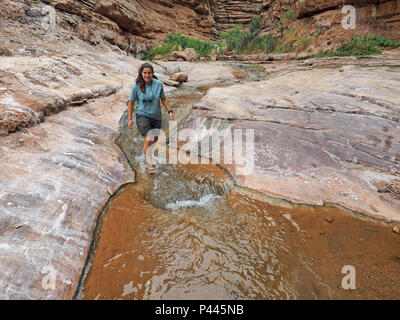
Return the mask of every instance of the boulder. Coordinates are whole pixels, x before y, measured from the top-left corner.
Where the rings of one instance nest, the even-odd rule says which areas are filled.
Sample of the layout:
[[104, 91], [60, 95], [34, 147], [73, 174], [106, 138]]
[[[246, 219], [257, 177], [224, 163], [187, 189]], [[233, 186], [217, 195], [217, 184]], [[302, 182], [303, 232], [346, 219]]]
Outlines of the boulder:
[[182, 83], [183, 82], [187, 82], [188, 80], [188, 75], [186, 73], [182, 72], [180, 72], [173, 74], [170, 78], [170, 80]]
[[199, 59], [200, 55], [194, 50], [196, 49], [191, 48], [187, 48], [182, 52], [185, 54], [189, 61], [191, 61]]
[[11, 52], [7, 47], [0, 43], [0, 56], [11, 56], [12, 54]]
[[174, 81], [169, 79], [165, 79], [161, 81], [165, 84], [165, 85], [177, 87], [180, 85], [180, 82]]
[[180, 61], [178, 60], [181, 59], [184, 61], [188, 61], [189, 59], [184, 52], [178, 51], [173, 51], [170, 55], [170, 60], [176, 61]]

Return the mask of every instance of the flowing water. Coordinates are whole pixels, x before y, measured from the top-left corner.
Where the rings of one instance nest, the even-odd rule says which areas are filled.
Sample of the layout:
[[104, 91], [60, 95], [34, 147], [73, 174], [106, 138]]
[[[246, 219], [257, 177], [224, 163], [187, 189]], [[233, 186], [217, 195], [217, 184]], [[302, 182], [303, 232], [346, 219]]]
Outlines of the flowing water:
[[[392, 232], [390, 225], [370, 220], [333, 207], [300, 206], [272, 199], [253, 191], [236, 186], [228, 174], [216, 165], [159, 165], [155, 176], [144, 175], [144, 158], [141, 147], [141, 137], [128, 135], [118, 142], [137, 174], [137, 182], [121, 189], [102, 214], [94, 242], [94, 246], [77, 293], [77, 298], [88, 299], [382, 299], [398, 299], [400, 292], [400, 237]], [[197, 91], [180, 91], [170, 98], [176, 108], [189, 111], [191, 104], [203, 96]], [[357, 290], [345, 290], [342, 286], [342, 268], [347, 265], [355, 266]]]

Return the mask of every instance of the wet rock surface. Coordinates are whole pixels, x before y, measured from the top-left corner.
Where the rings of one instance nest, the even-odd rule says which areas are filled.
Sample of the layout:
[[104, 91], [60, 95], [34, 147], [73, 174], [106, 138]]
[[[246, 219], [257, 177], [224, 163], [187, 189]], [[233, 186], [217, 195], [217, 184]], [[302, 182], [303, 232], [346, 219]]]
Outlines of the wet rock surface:
[[[224, 171], [212, 164], [201, 164], [200, 159], [191, 159], [191, 164], [183, 164], [177, 159], [183, 159], [182, 155], [178, 155], [179, 150], [169, 145], [170, 149], [167, 149], [167, 145], [165, 139], [160, 138], [158, 143], [159, 149], [155, 154], [154, 160], [156, 167], [156, 174], [147, 179], [146, 193], [146, 199], [152, 204], [160, 208], [164, 209], [185, 203], [189, 206], [194, 203], [198, 203], [210, 197], [227, 195], [233, 188], [235, 182]], [[135, 126], [132, 130], [127, 125], [127, 115], [125, 112], [120, 121], [120, 135], [116, 142], [124, 153], [135, 171], [143, 175], [146, 171], [146, 161], [143, 152], [143, 139]], [[190, 105], [189, 108], [185, 107], [180, 107], [175, 114], [176, 120], [180, 123], [185, 119], [190, 111]], [[168, 135], [168, 119], [164, 113], [163, 125], [163, 129]], [[160, 161], [161, 156], [165, 153], [165, 161]], [[171, 164], [172, 158], [176, 160], [175, 164]], [[194, 160], [198, 163], [194, 164]]]
[[[75, 39], [66, 44], [49, 45], [41, 57], [23, 56], [3, 57], [0, 69], [0, 126], [2, 133], [0, 148], [0, 252], [5, 258], [0, 261], [0, 297], [4, 299], [69, 299], [73, 296], [89, 250], [92, 236], [99, 214], [109, 199], [122, 185], [134, 181], [135, 174], [115, 141], [120, 131], [119, 120], [126, 110], [126, 102], [139, 67], [143, 62], [114, 52], [104, 48], [95, 53], [85, 43]], [[187, 183], [183, 189], [196, 200], [196, 191], [204, 196], [210, 193], [228, 193], [234, 182], [222, 179], [219, 188], [203, 182], [194, 169], [192, 177], [197, 176], [198, 184]], [[160, 197], [165, 190], [155, 188], [149, 196], [162, 207], [183, 199], [183, 193], [175, 199], [173, 195]], [[184, 105], [176, 111], [177, 117], [186, 116], [190, 108]], [[166, 69], [154, 64], [156, 73], [162, 76]], [[55, 290], [50, 289], [50, 275], [55, 275]], [[46, 44], [37, 38], [39, 48], [44, 48]], [[181, 103], [186, 100], [183, 96], [172, 103]], [[174, 87], [165, 86], [165, 92], [170, 92]], [[142, 149], [136, 146], [136, 152], [142, 153]]]
[[[121, 152], [114, 144], [114, 124], [107, 110], [102, 109], [110, 101], [98, 102], [79, 109], [68, 110], [50, 117], [42, 124], [1, 139], [0, 156], [0, 219], [1, 223], [0, 248], [2, 257], [0, 265], [0, 298], [5, 299], [67, 299], [72, 297], [88, 251], [97, 216], [109, 198], [109, 189], [113, 194], [121, 185], [134, 180], [134, 175]], [[49, 275], [54, 277], [54, 289], [47, 283]]]
[[[185, 16], [184, 26], [197, 25], [190, 35], [203, 36], [211, 32], [210, 2], [181, 0], [178, 13], [170, 1], [152, 1], [149, 8], [141, 1], [128, 4], [122, 1], [44, 1], [56, 8], [56, 25], [51, 24], [50, 7], [35, 1], [6, 1], [0, 2], [0, 60], [0, 256], [0, 299], [70, 299], [74, 293], [88, 253], [98, 216], [112, 195], [123, 185], [135, 181], [133, 166], [144, 180], [141, 137], [126, 128], [126, 101], [141, 62], [125, 55], [145, 52], [149, 45], [182, 22], [178, 19], [162, 30], [146, 21], [160, 21], [166, 9], [173, 16]], [[173, 71], [187, 72], [189, 79], [171, 100], [180, 124], [187, 128], [215, 128], [221, 133], [236, 129], [255, 129], [255, 173], [247, 176], [236, 175], [236, 165], [225, 166], [235, 179], [215, 165], [159, 166], [154, 177], [145, 181], [139, 191], [145, 210], [176, 210], [195, 206], [212, 218], [195, 238], [179, 231], [170, 239], [182, 241], [182, 246], [206, 236], [215, 216], [208, 204], [232, 194], [235, 182], [277, 197], [314, 204], [333, 202], [368, 215], [389, 220], [399, 220], [399, 65], [399, 54], [395, 52], [383, 56], [265, 64], [267, 80], [246, 84], [242, 82], [258, 78], [233, 66], [220, 63], [159, 62], [154, 71], [164, 79]], [[341, 218], [331, 212], [329, 222], [303, 233], [304, 239], [311, 241], [320, 236], [327, 237], [324, 249], [336, 253], [346, 249], [346, 234], [338, 228]], [[379, 242], [368, 254], [375, 257], [375, 251], [389, 241], [390, 249], [376, 259], [374, 266], [390, 261], [387, 267], [389, 281], [397, 269], [396, 241], [384, 234]], [[277, 211], [277, 219], [288, 221], [284, 228], [290, 234], [299, 229], [284, 211]], [[203, 215], [180, 216], [189, 231]], [[257, 250], [265, 258], [265, 247], [253, 246], [256, 250], [247, 255], [259, 268]], [[229, 228], [232, 221], [227, 213], [236, 214], [231, 206], [221, 211], [222, 220]], [[373, 239], [376, 231], [359, 226], [359, 237]], [[231, 227], [229, 233], [237, 233], [247, 225], [244, 218]], [[217, 85], [225, 89], [213, 88], [193, 110], [190, 100], [199, 100], [208, 89]], [[259, 233], [250, 232], [238, 239], [257, 242]], [[294, 291], [281, 291], [267, 297], [295, 297]], [[218, 279], [222, 282], [240, 280], [234, 272]], [[398, 283], [395, 290], [384, 292], [389, 286], [385, 286], [378, 296], [387, 297], [398, 292]], [[252, 208], [247, 198], [230, 204]], [[208, 245], [213, 246], [210, 258], [219, 257], [219, 248], [214, 249], [212, 236]], [[310, 246], [311, 255], [321, 249], [318, 243]], [[218, 291], [216, 297], [240, 297]], [[390, 236], [399, 239], [396, 227], [390, 230]], [[254, 219], [251, 227], [267, 226]], [[166, 215], [174, 233], [175, 220]], [[148, 297], [170, 296], [158, 291]], [[330, 265], [331, 259], [322, 259], [323, 266]], [[315, 288], [308, 287], [307, 296], [312, 296]], [[132, 34], [143, 28], [147, 31], [142, 35]], [[127, 282], [126, 297], [133, 287]], [[252, 291], [248, 291], [248, 297], [259, 297]], [[178, 290], [169, 295], [177, 297], [182, 293]], [[168, 95], [176, 87], [166, 86]], [[185, 250], [178, 253], [176, 257], [188, 255]], [[144, 216], [137, 216], [132, 221], [140, 222]], [[157, 230], [152, 220], [149, 231]], [[145, 20], [149, 11], [153, 20]], [[245, 212], [246, 219], [255, 212]], [[314, 224], [307, 217], [305, 225]], [[164, 112], [164, 129], [168, 123]], [[251, 280], [243, 279], [250, 288]], [[115, 143], [116, 137], [123, 153]], [[132, 33], [123, 30], [127, 25]], [[332, 297], [329, 292], [320, 296]], [[247, 23], [252, 15], [246, 14]], [[243, 84], [230, 87], [234, 82]], [[54, 277], [54, 289], [50, 288]], [[208, 290], [202, 292], [207, 298]]]
[[[381, 191], [382, 187], [399, 179], [400, 159], [399, 121], [400, 117], [399, 66], [399, 52], [382, 57], [367, 58], [357, 62], [352, 58], [343, 64], [334, 58], [332, 67], [329, 60], [281, 65], [275, 70], [272, 64], [266, 64], [267, 80], [221, 88], [210, 89], [205, 97], [194, 106], [194, 110], [184, 124], [183, 128], [214, 130], [222, 136], [229, 131], [232, 136], [235, 129], [254, 129], [254, 171], [246, 176], [237, 174], [238, 165], [225, 165], [239, 184], [259, 190], [267, 194], [301, 203], [320, 204], [332, 202], [362, 213], [383, 219], [400, 221], [400, 204], [397, 198]], [[251, 163], [252, 153], [243, 156]], [[211, 152], [203, 155], [210, 156]]]

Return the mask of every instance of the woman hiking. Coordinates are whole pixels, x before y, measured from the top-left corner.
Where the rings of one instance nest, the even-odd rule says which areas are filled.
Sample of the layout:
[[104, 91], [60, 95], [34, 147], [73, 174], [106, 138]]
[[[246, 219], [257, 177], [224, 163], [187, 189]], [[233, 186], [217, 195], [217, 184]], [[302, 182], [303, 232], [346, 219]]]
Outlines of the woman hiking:
[[139, 131], [144, 140], [144, 153], [146, 157], [147, 167], [148, 173], [153, 174], [155, 171], [150, 153], [148, 150], [158, 140], [158, 136], [153, 137], [147, 136], [150, 130], [155, 129], [161, 129], [162, 116], [161, 112], [160, 99], [168, 112], [171, 120], [175, 120], [173, 112], [165, 96], [162, 82], [158, 80], [154, 73], [153, 66], [149, 63], [145, 63], [139, 68], [137, 78], [135, 83], [132, 87], [129, 99], [128, 108], [128, 122], [129, 128], [132, 128], [133, 124], [132, 116], [134, 108], [135, 102], [137, 102], [136, 113], [136, 123]]

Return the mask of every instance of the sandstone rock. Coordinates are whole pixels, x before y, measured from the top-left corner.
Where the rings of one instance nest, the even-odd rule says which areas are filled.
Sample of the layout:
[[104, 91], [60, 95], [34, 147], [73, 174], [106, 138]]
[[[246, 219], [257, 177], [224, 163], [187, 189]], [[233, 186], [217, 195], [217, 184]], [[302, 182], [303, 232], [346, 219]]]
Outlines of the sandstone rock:
[[12, 52], [4, 45], [0, 43], [0, 56], [11, 56], [12, 54]]
[[329, 223], [331, 223], [335, 220], [330, 216], [326, 216], [325, 218], [324, 216], [324, 220]]
[[196, 60], [201, 56], [192, 48], [186, 48], [183, 52], [187, 58], [189, 60], [187, 61], [192, 61]]
[[[99, 213], [109, 198], [109, 190], [116, 190], [120, 185], [131, 181], [132, 173], [124, 157], [114, 144], [112, 129], [119, 120], [115, 100], [104, 103], [93, 103], [87, 111], [75, 109], [68, 110], [51, 117], [41, 126], [32, 127], [29, 132], [20, 132], [1, 138], [0, 159], [2, 166], [0, 173], [0, 219], [14, 219], [16, 227], [2, 233], [1, 253], [7, 257], [0, 260], [0, 298], [5, 299], [71, 299], [77, 285], [91, 242], [91, 237]], [[49, 268], [54, 269], [57, 274], [55, 290], [50, 290], [42, 285], [44, 277], [49, 273]], [[30, 165], [25, 165], [28, 158]], [[97, 118], [92, 115], [97, 114]]]
[[180, 59], [183, 61], [188, 61], [189, 59], [184, 52], [177, 51], [173, 51], [170, 55], [170, 57], [169, 55], [170, 60], [174, 61], [178, 61]]
[[219, 0], [216, 4], [213, 9], [214, 16], [215, 22], [215, 29], [217, 34], [231, 29], [237, 24], [241, 24], [245, 27], [249, 26], [253, 18], [261, 14], [261, 10], [262, 0], [247, 0], [239, 1], [225, 0]]
[[[389, 174], [390, 168], [400, 169], [397, 159], [400, 152], [400, 108], [399, 75], [390, 70], [399, 66], [399, 53], [384, 57], [323, 59], [310, 61], [314, 66], [295, 61], [285, 64], [266, 65], [266, 70], [271, 72], [267, 80], [221, 88], [211, 88], [203, 99], [194, 106], [194, 110], [182, 127], [198, 130], [216, 131], [220, 136], [233, 135], [235, 130], [250, 131], [254, 133], [254, 153], [245, 151], [242, 159], [248, 166], [243, 168], [243, 164], [226, 163], [221, 159], [221, 165], [229, 171], [239, 184], [254, 188], [270, 195], [298, 202], [321, 205], [325, 202], [333, 202], [359, 212], [386, 219], [400, 221], [400, 203], [394, 193], [379, 194], [374, 185], [391, 183], [395, 177]], [[207, 158], [213, 158], [212, 150], [201, 154]], [[341, 64], [343, 72], [329, 68]]]
[[180, 82], [171, 80], [169, 79], [166, 79], [162, 80], [163, 83], [169, 86], [171, 86], [178, 87], [180, 84]]
[[170, 80], [178, 82], [187, 82], [188, 80], [188, 76], [187, 74], [183, 72], [178, 72], [180, 73], [176, 73], [172, 75], [171, 74]]
[[166, 69], [171, 74], [179, 72], [185, 72], [188, 76], [188, 82], [184, 85], [194, 87], [206, 87], [211, 86], [216, 83], [222, 82], [229, 81], [236, 79], [232, 72], [236, 70], [218, 63], [201, 63], [179, 62], [174, 62], [170, 61], [168, 62], [159, 62], [159, 66], [160, 65]]
[[[51, 5], [61, 13], [57, 17], [57, 28], [65, 28], [66, 33], [73, 31], [74, 35], [93, 44], [103, 44], [104, 39], [111, 47], [116, 45], [122, 50], [128, 53], [138, 55], [145, 53], [168, 33], [173, 33], [179, 30], [184, 34], [197, 38], [204, 39], [214, 35], [212, 10], [215, 0], [196, 1], [190, 0], [180, 0], [173, 2], [166, 0], [140, 0], [136, 1], [118, 0], [103, 0], [99, 1], [89, 0], [74, 0], [70, 1], [62, 0], [44, 0], [45, 5]], [[38, 33], [45, 37], [47, 32], [39, 26], [49, 17], [43, 13], [44, 6], [42, 2], [30, 2], [30, 7], [26, 6], [22, 0], [6, 0], [0, 3], [0, 16], [5, 17], [13, 21], [35, 21]], [[26, 16], [23, 8], [26, 8]]]
[[296, 54], [292, 53], [284, 53], [280, 54], [272, 54], [269, 56], [269, 60], [276, 61], [288, 60], [292, 60], [296, 59]]
[[393, 229], [393, 232], [397, 234], [400, 234], [400, 227], [399, 226], [395, 226]]
[[[138, 69], [142, 62], [133, 58], [117, 54], [101, 47], [92, 47], [77, 38], [62, 38], [64, 42], [58, 42], [48, 34], [48, 39], [33, 38], [29, 30], [25, 33], [8, 26], [1, 30], [12, 39], [13, 51], [18, 48], [20, 39], [26, 49], [36, 47], [41, 56], [35, 56], [31, 51], [9, 57], [1, 57], [0, 70], [0, 131], [4, 136], [0, 137], [0, 221], [12, 221], [7, 230], [1, 229], [0, 254], [8, 258], [0, 259], [0, 299], [71, 299], [74, 293], [85, 262], [98, 216], [112, 194], [123, 184], [132, 182], [133, 173], [114, 141], [118, 132], [118, 122], [126, 107], [121, 101], [126, 100]], [[57, 272], [56, 290], [47, 290], [41, 283], [51, 267]], [[67, 108], [67, 106], [87, 102], [84, 106]], [[155, 65], [155, 72], [161, 72], [161, 67]], [[4, 20], [0, 19], [2, 28]]]
[[309, 240], [312, 240], [313, 237], [311, 232], [310, 232], [306, 230], [303, 232], [305, 238]]
[[[262, 34], [271, 34], [275, 36], [281, 36], [279, 21], [285, 21], [285, 13], [289, 10], [294, 10], [298, 19], [294, 21], [285, 22], [285, 28], [299, 30], [299, 35], [303, 38], [314, 38], [314, 45], [318, 48], [324, 51], [336, 48], [340, 43], [340, 39], [347, 41], [351, 39], [353, 35], [368, 34], [377, 34], [398, 40], [398, 35], [400, 31], [400, 25], [399, 21], [400, 13], [400, 8], [397, 0], [388, 0], [380, 1], [368, 0], [364, 1], [350, 0], [346, 1], [338, 0], [316, 1], [318, 0], [275, 1], [265, 0], [263, 3], [262, 21], [261, 22]], [[356, 29], [343, 29], [342, 22], [347, 13], [342, 13], [342, 8], [346, 5], [351, 5], [355, 7], [357, 16]], [[315, 37], [317, 30], [319, 33], [318, 37]]]

